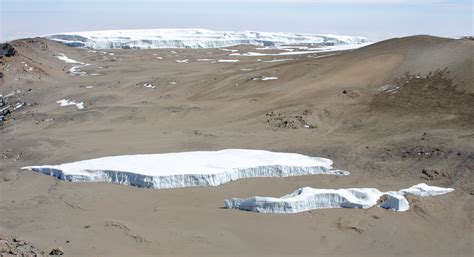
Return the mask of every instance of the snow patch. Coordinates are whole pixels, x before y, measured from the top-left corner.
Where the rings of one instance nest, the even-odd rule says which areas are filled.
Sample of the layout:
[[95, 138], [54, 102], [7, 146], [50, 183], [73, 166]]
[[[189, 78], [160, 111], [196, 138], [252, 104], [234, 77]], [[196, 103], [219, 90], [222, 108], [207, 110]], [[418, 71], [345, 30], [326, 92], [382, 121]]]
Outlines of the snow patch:
[[219, 63], [233, 63], [238, 62], [241, 60], [231, 59], [223, 59], [216, 61]]
[[277, 77], [267, 77], [263, 76], [261, 79], [263, 81], [272, 80], [276, 80], [279, 78]]
[[265, 81], [272, 80], [276, 80], [279, 78], [277, 77], [271, 77], [261, 76], [259, 77], [254, 77], [251, 79], [255, 81], [260, 80]]
[[223, 51], [231, 52], [234, 53], [239, 51], [235, 49], [234, 49], [220, 49]]
[[62, 53], [60, 53], [55, 57], [69, 64], [74, 64], [76, 65], [69, 69], [69, 74], [72, 75], [78, 75], [82, 76], [87, 75], [87, 73], [82, 71], [80, 71], [80, 69], [90, 65], [90, 64], [85, 63], [74, 60], [68, 57]]
[[403, 194], [408, 194], [420, 196], [426, 197], [424, 196], [433, 196], [445, 194], [454, 191], [454, 189], [452, 188], [445, 188], [433, 186], [430, 186], [424, 183], [420, 183], [409, 188], [400, 190], [400, 192], [405, 193]]
[[269, 63], [278, 62], [282, 62], [294, 60], [293, 58], [288, 58], [290, 59], [276, 59], [264, 61], [261, 62]]
[[70, 99], [63, 99], [58, 101], [55, 103], [61, 104], [59, 105], [63, 107], [68, 106], [74, 105], [78, 108], [76, 109], [84, 109], [84, 103], [82, 102], [77, 102]]
[[151, 84], [145, 83], [143, 86], [143, 87], [148, 88], [154, 89], [157, 87]]
[[67, 63], [74, 64], [84, 64], [83, 62], [79, 62], [68, 57], [62, 53], [61, 53], [56, 56], [58, 59]]
[[239, 56], [254, 57], [275, 56], [282, 56], [301, 55], [319, 53], [329, 52], [340, 51], [351, 50], [363, 47], [369, 45], [369, 43], [361, 43], [363, 44], [349, 45], [342, 45], [326, 47], [314, 48], [316, 50], [298, 51], [288, 51], [277, 53], [270, 53], [252, 52], [242, 53], [244, 54], [238, 53], [232, 53], [228, 55], [230, 56]]
[[74, 182], [105, 182], [122, 184], [148, 188], [170, 188], [200, 186], [216, 186], [243, 178], [262, 177], [283, 177], [316, 174], [339, 175], [348, 175], [349, 172], [333, 169], [331, 160], [323, 158], [306, 156], [301, 154], [272, 152], [260, 150], [227, 149], [218, 151], [205, 151], [157, 154], [130, 155], [106, 157], [57, 165], [31, 166], [23, 168], [59, 178], [59, 179]]

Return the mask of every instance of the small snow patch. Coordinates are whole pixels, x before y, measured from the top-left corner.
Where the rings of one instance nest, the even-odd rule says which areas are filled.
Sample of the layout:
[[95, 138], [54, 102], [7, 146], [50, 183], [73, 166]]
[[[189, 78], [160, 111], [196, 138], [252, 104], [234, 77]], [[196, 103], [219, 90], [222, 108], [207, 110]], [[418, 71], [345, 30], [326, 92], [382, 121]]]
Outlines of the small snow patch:
[[69, 74], [72, 75], [78, 75], [82, 76], [87, 75], [87, 73], [82, 71], [80, 71], [80, 69], [90, 65], [90, 64], [85, 63], [74, 60], [68, 57], [62, 53], [61, 53], [56, 56], [56, 57], [61, 60], [69, 64], [74, 64], [76, 65], [69, 69]]
[[61, 104], [59, 105], [63, 107], [68, 106], [74, 105], [78, 108], [76, 109], [84, 109], [84, 103], [82, 102], [77, 102], [70, 99], [63, 99], [58, 101], [55, 103]]
[[221, 63], [233, 63], [238, 62], [241, 60], [231, 59], [221, 59], [216, 62]]
[[55, 57], [58, 58], [58, 59], [67, 63], [74, 64], [84, 64], [83, 62], [79, 62], [68, 57], [62, 53], [59, 54]]
[[260, 80], [265, 81], [272, 80], [276, 80], [279, 78], [277, 77], [272, 77], [260, 76], [258, 77], [254, 77], [251, 79], [255, 81]]
[[288, 58], [290, 59], [276, 59], [264, 61], [261, 61], [267, 63], [281, 62], [290, 61], [295, 59], [292, 58]]
[[398, 86], [387, 84], [389, 85], [385, 85], [378, 88], [377, 91], [382, 92], [390, 93], [394, 93], [397, 92], [400, 87]]
[[239, 51], [235, 49], [234, 49], [220, 49], [223, 51], [230, 52], [234, 53]]
[[143, 86], [143, 87], [148, 88], [154, 89], [157, 87], [151, 84], [145, 83]]
[[261, 79], [263, 81], [272, 80], [276, 80], [279, 78], [277, 77], [267, 77], [263, 76]]

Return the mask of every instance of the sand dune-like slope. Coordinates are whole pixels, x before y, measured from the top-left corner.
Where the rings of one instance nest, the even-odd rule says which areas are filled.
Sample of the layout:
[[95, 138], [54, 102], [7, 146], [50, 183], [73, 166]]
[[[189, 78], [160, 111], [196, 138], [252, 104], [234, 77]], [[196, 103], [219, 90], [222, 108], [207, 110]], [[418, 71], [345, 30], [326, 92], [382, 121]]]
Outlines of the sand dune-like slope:
[[[294, 60], [263, 62], [287, 57], [270, 56], [258, 57], [229, 56], [230, 52], [217, 49], [93, 50], [73, 48], [43, 39], [26, 39], [13, 42], [17, 55], [5, 59], [0, 84], [0, 94], [18, 93], [8, 101], [20, 101], [28, 104], [11, 114], [0, 131], [0, 235], [16, 236], [47, 252], [58, 246], [69, 256], [472, 256], [474, 161], [474, 96], [473, 73], [474, 41], [417, 36], [384, 41], [354, 51], [291, 56]], [[334, 160], [335, 168], [350, 171], [350, 177], [314, 176], [245, 179], [215, 187], [154, 190], [99, 183], [72, 183], [20, 169], [24, 166], [63, 163], [114, 155], [224, 149], [225, 148], [263, 149], [324, 157]], [[387, 191], [422, 183], [454, 188], [454, 193], [421, 200], [416, 197], [409, 198], [411, 209], [403, 213], [390, 212], [380, 208], [320, 210], [289, 215], [260, 214], [223, 209], [223, 200], [235, 197], [245, 198], [257, 195], [278, 197], [301, 187], [328, 188], [369, 187]], [[61, 107], [57, 102], [64, 99], [84, 104], [83, 110], [74, 105]], [[250, 46], [233, 47], [240, 52], [282, 52], [258, 50]], [[68, 63], [57, 58], [61, 53], [78, 63]], [[238, 59], [240, 62], [216, 62], [224, 59]], [[263, 77], [278, 77], [274, 80], [262, 80]]]

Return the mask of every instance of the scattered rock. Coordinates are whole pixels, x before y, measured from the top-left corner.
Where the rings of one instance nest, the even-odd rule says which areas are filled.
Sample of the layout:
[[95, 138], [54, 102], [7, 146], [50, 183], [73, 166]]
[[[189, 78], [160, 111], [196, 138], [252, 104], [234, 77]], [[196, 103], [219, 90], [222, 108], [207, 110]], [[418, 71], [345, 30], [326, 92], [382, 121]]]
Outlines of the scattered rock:
[[474, 100], [474, 93], [468, 93], [458, 89], [448, 69], [441, 69], [423, 75], [407, 73], [402, 76], [394, 78], [391, 84], [379, 88], [379, 93], [375, 95], [370, 104], [372, 110], [378, 112], [383, 112], [387, 111], [401, 113], [420, 114], [429, 113], [457, 115], [459, 119], [469, 121], [469, 117], [472, 117], [473, 112], [472, 103]]
[[277, 128], [292, 129], [302, 128], [313, 129], [317, 126], [309, 124], [305, 119], [304, 116], [311, 114], [312, 113], [308, 110], [304, 110], [306, 111], [303, 111], [302, 115], [284, 115], [281, 113], [272, 112], [266, 113], [266, 117], [267, 117], [266, 123], [271, 125], [272, 126]]
[[363, 229], [358, 228], [354, 226], [348, 225], [342, 222], [337, 222], [336, 225], [339, 230], [344, 231], [352, 231], [356, 232], [360, 234], [363, 232]]
[[16, 97], [14, 104], [10, 104], [8, 103], [8, 99], [12, 97], [17, 95], [21, 91], [15, 91], [5, 96], [1, 95], [0, 96], [0, 126], [3, 126], [5, 123], [9, 118], [14, 111], [17, 111], [21, 109], [27, 105], [26, 103], [21, 100], [21, 97]]
[[352, 98], [359, 97], [360, 95], [357, 91], [349, 90], [343, 90], [342, 93], [343, 94], [348, 96]]
[[54, 250], [53, 248], [49, 254], [50, 255], [55, 255], [55, 256], [59, 255], [63, 255], [65, 253], [60, 249], [58, 248], [54, 248]]
[[32, 245], [27, 242], [11, 236], [4, 236], [0, 235], [0, 256], [7, 256], [11, 255], [18, 256], [43, 256], [44, 252], [38, 249]]
[[407, 159], [430, 160], [440, 160], [449, 158], [454, 156], [456, 152], [451, 149], [447, 149], [443, 147], [439, 146], [434, 146], [423, 144], [400, 143], [390, 146], [384, 147], [380, 154], [379, 158], [383, 160], [394, 159]]
[[448, 177], [446, 173], [438, 171], [434, 169], [429, 170], [427, 169], [422, 169], [422, 174], [420, 177], [426, 180], [434, 180], [442, 178], [446, 178]]
[[444, 157], [445, 159], [446, 157], [449, 153], [441, 149], [429, 146], [423, 146], [417, 145], [419, 146], [407, 146], [400, 149], [401, 151], [401, 157], [404, 158], [414, 157], [421, 158]]
[[474, 40], [474, 37], [472, 36], [464, 36], [460, 38], [463, 40], [472, 40], [470, 41]]

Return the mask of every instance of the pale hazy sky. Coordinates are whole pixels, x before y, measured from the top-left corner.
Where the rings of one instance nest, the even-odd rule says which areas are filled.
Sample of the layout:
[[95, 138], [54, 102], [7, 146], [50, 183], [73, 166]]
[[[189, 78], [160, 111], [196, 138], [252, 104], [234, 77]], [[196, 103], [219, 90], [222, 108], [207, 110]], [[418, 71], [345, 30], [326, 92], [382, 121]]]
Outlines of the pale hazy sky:
[[56, 0], [0, 0], [1, 19], [0, 24], [0, 41], [60, 32], [115, 29], [180, 28], [203, 28], [217, 30], [251, 30], [281, 32], [296, 32], [322, 34], [339, 34], [365, 36], [373, 40], [377, 40], [392, 37], [419, 34], [427, 34], [454, 37], [473, 34], [473, 0], [324, 0], [302, 0], [298, 1], [282, 0], [174, 0]]

